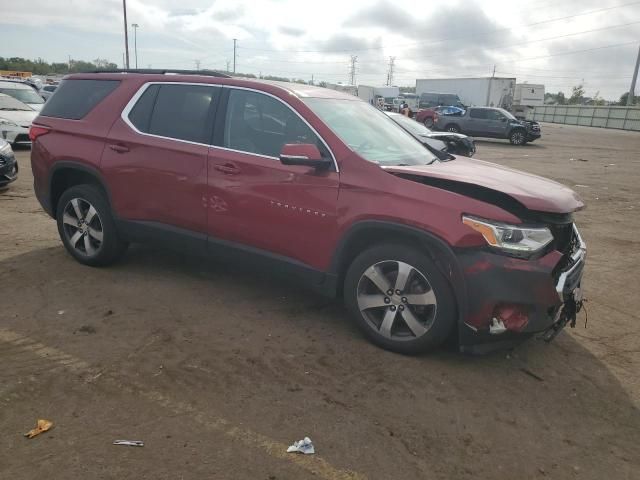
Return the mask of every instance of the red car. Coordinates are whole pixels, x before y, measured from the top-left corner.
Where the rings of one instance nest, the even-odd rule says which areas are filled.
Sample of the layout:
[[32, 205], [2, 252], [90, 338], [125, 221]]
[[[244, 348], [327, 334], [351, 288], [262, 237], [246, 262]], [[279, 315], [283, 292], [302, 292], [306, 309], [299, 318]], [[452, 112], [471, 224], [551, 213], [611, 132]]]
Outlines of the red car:
[[451, 106], [439, 106], [437, 107], [429, 108], [418, 111], [415, 116], [415, 120], [424, 124], [428, 128], [433, 128], [437, 126], [440, 116], [447, 115], [459, 116], [463, 114], [465, 110], [459, 107]]
[[31, 127], [34, 191], [43, 207], [56, 221], [63, 245], [78, 262], [96, 267], [116, 262], [130, 242], [153, 241], [183, 251], [268, 267], [331, 297], [342, 297], [358, 326], [374, 343], [396, 352], [413, 353], [434, 349], [454, 334], [462, 350], [482, 351], [542, 333], [548, 340], [574, 318], [581, 305], [580, 287], [586, 249], [573, 222], [572, 213], [584, 206], [573, 191], [555, 182], [481, 161], [455, 158], [443, 162], [383, 113], [353, 96], [314, 86], [230, 78], [222, 74], [132, 71], [68, 75]]

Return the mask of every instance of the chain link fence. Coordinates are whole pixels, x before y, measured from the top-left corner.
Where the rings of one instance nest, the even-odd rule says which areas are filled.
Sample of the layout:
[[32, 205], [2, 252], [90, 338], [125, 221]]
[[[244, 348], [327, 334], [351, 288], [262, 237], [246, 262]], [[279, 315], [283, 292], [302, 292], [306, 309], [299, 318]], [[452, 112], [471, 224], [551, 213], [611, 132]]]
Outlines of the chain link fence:
[[529, 112], [528, 118], [536, 121], [606, 128], [640, 131], [640, 107], [602, 106], [577, 106], [548, 105], [533, 108], [533, 112]]

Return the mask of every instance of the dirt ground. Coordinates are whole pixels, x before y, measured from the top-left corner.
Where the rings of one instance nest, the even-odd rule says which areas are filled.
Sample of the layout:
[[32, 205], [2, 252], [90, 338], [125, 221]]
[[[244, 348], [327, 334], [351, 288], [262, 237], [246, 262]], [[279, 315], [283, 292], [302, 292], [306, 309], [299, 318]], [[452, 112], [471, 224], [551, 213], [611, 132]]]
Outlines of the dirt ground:
[[[640, 479], [640, 273], [640, 133], [544, 124], [542, 140], [522, 148], [499, 141], [478, 141], [478, 157], [557, 179], [579, 191], [588, 206], [576, 219], [589, 248], [586, 278], [588, 325], [561, 333], [553, 344], [531, 341], [514, 350], [480, 357], [465, 356], [448, 349], [427, 356], [403, 357], [370, 345], [351, 324], [343, 307], [270, 276], [139, 246], [132, 247], [122, 262], [112, 268], [96, 269], [81, 266], [63, 251], [54, 222], [43, 213], [33, 194], [28, 149], [17, 152], [21, 172], [19, 180], [0, 196], [0, 478], [15, 479], [248, 479], [529, 479], [533, 478]], [[315, 442], [317, 456], [285, 454], [286, 445], [307, 435]], [[54, 429], [30, 441], [21, 436], [41, 417], [55, 421]], [[144, 448], [112, 446], [115, 439], [144, 440]]]

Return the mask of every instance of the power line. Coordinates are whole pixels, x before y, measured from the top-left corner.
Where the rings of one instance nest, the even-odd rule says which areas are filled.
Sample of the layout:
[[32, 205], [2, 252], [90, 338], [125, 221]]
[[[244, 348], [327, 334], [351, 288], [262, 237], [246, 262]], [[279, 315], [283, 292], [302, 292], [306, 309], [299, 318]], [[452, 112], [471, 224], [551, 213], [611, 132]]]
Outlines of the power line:
[[[493, 34], [497, 32], [507, 31], [550, 23], [593, 14], [634, 5], [640, 4], [640, 0], [619, 5], [586, 11], [581, 13], [554, 18], [536, 22], [509, 27], [504, 27], [491, 30], [482, 33], [467, 35], [450, 37], [446, 37], [439, 40], [432, 40], [393, 45], [369, 47], [365, 47], [357, 49], [341, 50], [287, 50], [286, 53], [343, 53], [353, 51], [357, 51], [382, 50], [386, 48], [394, 48], [421, 45], [427, 43], [429, 44], [447, 42], [453, 40], [479, 37]], [[283, 52], [282, 50], [264, 49], [259, 48], [245, 47], [245, 49], [250, 50], [270, 52]]]

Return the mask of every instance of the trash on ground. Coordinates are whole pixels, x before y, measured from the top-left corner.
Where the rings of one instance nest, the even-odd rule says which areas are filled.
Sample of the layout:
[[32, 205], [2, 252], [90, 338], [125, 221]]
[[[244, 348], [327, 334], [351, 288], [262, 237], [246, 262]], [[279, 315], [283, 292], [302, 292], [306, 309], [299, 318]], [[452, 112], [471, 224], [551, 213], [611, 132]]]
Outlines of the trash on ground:
[[65, 312], [65, 310], [60, 310], [56, 313], [59, 315], [63, 315]]
[[43, 419], [38, 419], [37, 421], [36, 428], [35, 428], [24, 434], [24, 436], [30, 439], [36, 436], [49, 430], [53, 427], [53, 422], [49, 420]]
[[115, 440], [112, 445], [121, 445], [128, 446], [143, 447], [144, 445], [145, 444], [141, 441], [135, 440]]
[[287, 453], [291, 453], [314, 454], [315, 452], [314, 445], [309, 437], [305, 437], [304, 439], [293, 443], [292, 445], [287, 448]]

